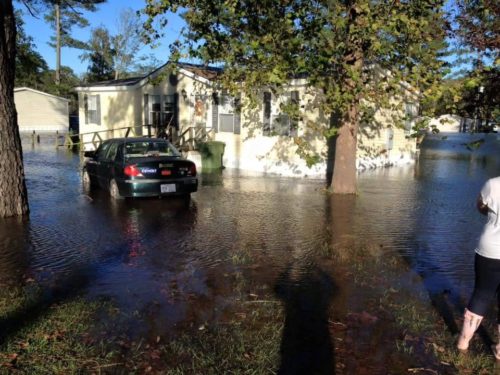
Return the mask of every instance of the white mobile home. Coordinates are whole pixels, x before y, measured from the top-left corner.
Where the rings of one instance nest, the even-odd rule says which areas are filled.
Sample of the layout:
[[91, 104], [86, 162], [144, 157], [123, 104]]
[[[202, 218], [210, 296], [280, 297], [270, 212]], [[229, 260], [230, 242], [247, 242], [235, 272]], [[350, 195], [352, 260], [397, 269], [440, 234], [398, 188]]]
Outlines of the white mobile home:
[[[209, 134], [209, 139], [225, 142], [223, 161], [225, 167], [247, 171], [292, 176], [307, 176], [324, 177], [330, 160], [329, 148], [325, 139], [316, 129], [320, 126], [328, 127], [331, 120], [317, 108], [318, 93], [309, 86], [306, 78], [291, 79], [289, 85], [279, 95], [263, 89], [260, 104], [255, 108], [249, 108], [245, 97], [234, 98], [226, 94], [218, 88], [217, 79], [220, 69], [180, 63], [176, 74], [164, 74], [168, 64], [145, 76], [97, 83], [76, 88], [79, 95], [80, 131], [83, 135], [86, 150], [95, 147], [94, 139], [123, 136], [128, 126], [134, 128], [136, 134], [147, 134], [149, 124], [152, 135], [160, 134], [164, 129], [175, 130], [173, 139], [182, 141], [199, 134]], [[395, 124], [391, 112], [380, 109], [375, 112], [374, 124], [363, 124], [358, 134], [358, 169], [364, 169], [384, 165], [393, 165], [415, 161], [416, 141], [410, 137], [411, 121], [407, 121], [401, 126]], [[320, 157], [311, 169], [297, 151], [300, 142], [306, 142], [308, 149]], [[416, 115], [415, 94], [402, 84], [408, 114]], [[294, 120], [283, 111], [283, 106], [290, 102], [297, 103], [300, 113], [299, 118]]]
[[68, 131], [69, 127], [69, 101], [68, 99], [53, 95], [26, 87], [14, 88], [14, 96], [15, 104], [18, 115], [19, 132], [55, 132], [64, 133]]

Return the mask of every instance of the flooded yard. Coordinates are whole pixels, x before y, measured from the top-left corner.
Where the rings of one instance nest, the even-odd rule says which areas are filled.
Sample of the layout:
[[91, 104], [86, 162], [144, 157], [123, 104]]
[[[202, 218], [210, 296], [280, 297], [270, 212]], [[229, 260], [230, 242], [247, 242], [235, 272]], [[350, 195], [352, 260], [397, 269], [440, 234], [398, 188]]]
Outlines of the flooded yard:
[[[483, 222], [475, 207], [475, 198], [486, 179], [500, 174], [500, 139], [496, 134], [432, 136], [425, 141], [417, 165], [368, 171], [359, 175], [359, 194], [355, 197], [328, 196], [324, 181], [248, 175], [226, 170], [219, 174], [201, 175], [200, 185], [188, 208], [176, 198], [112, 201], [106, 192], [96, 191], [88, 195], [82, 190], [79, 155], [56, 148], [50, 143], [33, 146], [24, 142], [24, 160], [31, 213], [29, 220], [8, 219], [0, 222], [0, 284], [2, 288], [40, 288], [43, 292], [43, 309], [79, 295], [86, 301], [108, 301], [116, 315], [97, 317], [93, 334], [105, 340], [123, 342], [121, 353], [126, 356], [131, 345], [142, 342], [153, 348], [169, 342], [184, 343], [193, 352], [159, 351], [144, 368], [136, 369], [137, 373], [217, 373], [217, 367], [233, 348], [225, 348], [221, 329], [242, 346], [240, 363], [221, 367], [233, 373], [308, 373], [369, 374], [408, 373], [408, 369], [431, 368], [438, 373], [454, 373], [453, 363], [443, 367], [422, 349], [421, 353], [399, 351], [395, 343], [405, 341], [405, 330], [394, 326], [400, 312], [385, 304], [397, 290], [416, 304], [427, 307], [450, 334], [456, 333], [458, 319], [473, 287], [473, 253]], [[13, 339], [28, 319], [9, 320], [0, 316], [0, 346]], [[201, 343], [199, 336], [211, 334], [209, 349], [201, 349], [213, 362], [197, 357], [193, 348]], [[118, 360], [115, 368], [108, 367], [106, 372], [127, 373], [129, 369]], [[465, 144], [480, 138], [487, 140], [476, 150], [468, 150]], [[269, 354], [267, 359], [260, 360], [259, 350]], [[257, 360], [267, 364], [250, 370]], [[16, 366], [2, 368], [15, 372]], [[240, 331], [250, 335], [239, 338]]]

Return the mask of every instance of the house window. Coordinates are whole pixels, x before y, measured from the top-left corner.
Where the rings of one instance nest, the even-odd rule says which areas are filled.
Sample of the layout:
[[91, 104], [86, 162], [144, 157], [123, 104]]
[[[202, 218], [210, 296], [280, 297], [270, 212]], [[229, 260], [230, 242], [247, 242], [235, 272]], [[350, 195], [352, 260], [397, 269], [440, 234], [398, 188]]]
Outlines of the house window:
[[163, 96], [163, 123], [167, 126], [172, 126], [177, 128], [176, 113], [176, 95], [167, 95]]
[[240, 98], [235, 98], [227, 94], [221, 94], [219, 102], [219, 132], [228, 132], [236, 134], [241, 134], [240, 123]]
[[292, 137], [297, 136], [299, 116], [299, 96], [298, 91], [292, 91], [283, 94], [273, 100], [271, 93], [267, 92], [264, 93], [264, 101], [263, 105], [264, 113], [263, 119], [264, 127], [263, 129], [264, 135], [271, 136], [277, 135], [282, 136], [288, 136]]
[[161, 96], [159, 95], [150, 95], [149, 104], [149, 120], [150, 124], [154, 127], [156, 127], [160, 126], [161, 118]]
[[101, 125], [100, 102], [100, 95], [84, 95], [85, 123], [88, 124], [94, 124]]
[[405, 135], [409, 135], [411, 132], [416, 122], [416, 119], [418, 115], [418, 105], [415, 103], [405, 103], [405, 120], [404, 127]]

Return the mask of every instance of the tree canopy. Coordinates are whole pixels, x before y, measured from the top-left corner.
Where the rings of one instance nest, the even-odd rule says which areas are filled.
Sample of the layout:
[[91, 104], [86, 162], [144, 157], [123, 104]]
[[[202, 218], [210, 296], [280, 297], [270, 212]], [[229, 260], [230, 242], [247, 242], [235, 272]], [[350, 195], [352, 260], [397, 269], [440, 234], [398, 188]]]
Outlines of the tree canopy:
[[19, 11], [16, 14], [16, 25], [17, 29], [16, 42], [16, 48], [17, 52], [15, 62], [16, 66], [15, 73], [15, 82], [16, 86], [25, 86], [39, 89], [43, 84], [41, 77], [41, 74], [48, 69], [48, 65], [41, 55], [36, 51], [32, 36], [27, 35], [24, 29], [24, 22]]
[[87, 71], [86, 80], [93, 82], [101, 80], [116, 79], [125, 77], [135, 70], [145, 57], [139, 55], [139, 51], [144, 45], [143, 39], [140, 31], [142, 24], [138, 15], [129, 8], [127, 8], [120, 13], [118, 18], [116, 35], [112, 35], [106, 26], [102, 25], [92, 30], [91, 38], [85, 47], [86, 51], [79, 57], [83, 60], [88, 60], [90, 64]]
[[[396, 1], [372, 0], [317, 1], [303, 0], [262, 1], [240, 0], [215, 1], [211, 0], [148, 0], [144, 13], [150, 16], [144, 27], [152, 39], [161, 35], [161, 29], [166, 25], [168, 12], [181, 12], [187, 24], [180, 39], [171, 46], [173, 60], [185, 57], [196, 58], [207, 64], [221, 64], [224, 68], [221, 84], [234, 93], [241, 90], [251, 98], [256, 98], [263, 87], [279, 90], [286, 86], [292, 76], [307, 76], [310, 85], [322, 93], [320, 108], [327, 114], [338, 114], [339, 121], [330, 128], [317, 130], [327, 137], [336, 137], [336, 149], [332, 187], [335, 193], [356, 193], [356, 141], [358, 125], [364, 114], [362, 102], [366, 101], [387, 106], [404, 81], [423, 93], [428, 92], [443, 74], [443, 63], [439, 58], [445, 49], [446, 23], [442, 10], [443, 0]], [[295, 142], [307, 153], [307, 145], [299, 139]]]
[[494, 60], [499, 59], [500, 41], [500, 3], [495, 0], [456, 0], [458, 11], [456, 15], [456, 28], [455, 32], [464, 44]]
[[87, 51], [80, 56], [82, 60], [88, 60], [89, 62], [88, 71], [86, 75], [86, 80], [90, 82], [94, 82], [112, 79], [114, 76], [113, 62], [115, 51], [112, 46], [112, 38], [109, 33], [108, 29], [102, 26], [92, 29], [92, 36], [86, 47]]

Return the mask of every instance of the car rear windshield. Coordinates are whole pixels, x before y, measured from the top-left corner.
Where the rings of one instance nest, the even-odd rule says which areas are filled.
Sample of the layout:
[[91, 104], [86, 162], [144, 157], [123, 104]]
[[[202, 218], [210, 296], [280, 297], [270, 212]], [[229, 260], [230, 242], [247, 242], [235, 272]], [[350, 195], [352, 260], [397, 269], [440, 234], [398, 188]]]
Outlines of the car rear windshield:
[[174, 146], [168, 142], [150, 141], [143, 141], [139, 142], [130, 142], [125, 144], [124, 151], [124, 156], [130, 158], [136, 157], [159, 156], [169, 156], [180, 157], [180, 154]]

